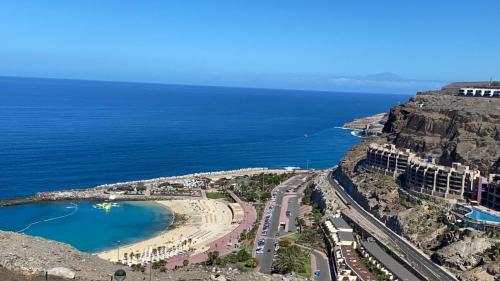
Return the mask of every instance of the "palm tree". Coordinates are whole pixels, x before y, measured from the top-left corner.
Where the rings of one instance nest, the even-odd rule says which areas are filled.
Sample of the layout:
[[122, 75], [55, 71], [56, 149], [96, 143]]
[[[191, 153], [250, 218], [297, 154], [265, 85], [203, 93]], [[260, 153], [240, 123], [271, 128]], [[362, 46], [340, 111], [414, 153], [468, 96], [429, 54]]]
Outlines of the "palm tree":
[[208, 265], [214, 265], [216, 260], [219, 256], [219, 252], [218, 251], [208, 252], [208, 257], [207, 261], [206, 261]]
[[245, 264], [245, 266], [252, 268], [254, 268], [258, 266], [258, 260], [254, 258], [251, 258], [247, 260]]
[[302, 229], [305, 224], [305, 220], [301, 217], [296, 217], [296, 222], [299, 227], [299, 233], [302, 233]]
[[292, 246], [283, 248], [278, 251], [278, 254], [274, 264], [276, 269], [281, 273], [286, 273], [297, 272], [302, 269], [305, 265], [305, 261], [302, 257], [301, 250], [297, 246], [293, 245]]

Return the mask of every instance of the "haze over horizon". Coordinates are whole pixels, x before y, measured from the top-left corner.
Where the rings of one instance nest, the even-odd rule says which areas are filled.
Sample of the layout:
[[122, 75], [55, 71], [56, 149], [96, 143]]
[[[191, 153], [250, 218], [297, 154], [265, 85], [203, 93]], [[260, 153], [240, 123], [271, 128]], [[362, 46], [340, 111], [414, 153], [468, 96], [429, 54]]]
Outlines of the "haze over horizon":
[[[47, 3], [32, 1], [0, 4], [0, 35], [6, 39], [0, 47], [0, 76], [36, 77], [177, 84], [334, 91], [373, 92], [412, 94], [416, 91], [438, 88], [451, 81], [500, 79], [497, 67], [500, 62], [498, 51], [500, 37], [492, 36], [497, 30], [492, 22], [500, 5], [499, 1], [463, 1], [420, 1], [416, 3], [401, 3], [393, 1], [338, 3], [319, 1], [312, 6], [305, 3], [293, 1], [239, 3], [230, 1], [175, 3], [160, 2], [143, 4], [111, 1], [97, 5], [84, 1], [54, 1]], [[470, 20], [466, 20], [472, 15], [482, 15]]]

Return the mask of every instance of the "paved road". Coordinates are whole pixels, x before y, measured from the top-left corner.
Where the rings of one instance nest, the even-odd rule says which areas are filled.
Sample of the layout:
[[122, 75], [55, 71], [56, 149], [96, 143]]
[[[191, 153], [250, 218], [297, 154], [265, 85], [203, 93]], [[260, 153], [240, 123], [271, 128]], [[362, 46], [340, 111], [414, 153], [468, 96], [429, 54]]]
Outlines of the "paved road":
[[297, 227], [295, 223], [297, 215], [298, 215], [299, 211], [299, 207], [298, 197], [296, 196], [293, 197], [288, 199], [288, 206], [287, 211], [290, 211], [289, 223], [288, 228], [288, 232], [293, 232], [297, 231]]
[[406, 256], [406, 258], [415, 268], [419, 272], [430, 280], [433, 281], [456, 281], [456, 279], [452, 277], [439, 266], [435, 264], [417, 250], [408, 244], [398, 235], [393, 232], [378, 220], [373, 217], [365, 210], [361, 207], [346, 193], [342, 187], [333, 180], [331, 172], [328, 177], [332, 186], [336, 188], [337, 192], [342, 195], [345, 200], [347, 200], [351, 208], [361, 214], [375, 226], [384, 234], [390, 238], [400, 249], [402, 253]]
[[312, 269], [315, 271], [319, 271], [319, 277], [315, 276], [313, 280], [322, 281], [331, 281], [330, 274], [330, 270], [328, 262], [328, 258], [325, 254], [320, 252], [316, 250], [315, 250], [310, 253], [314, 256], [313, 260], [316, 262], [315, 268]]
[[[308, 175], [296, 175], [284, 183], [277, 190], [277, 197], [270, 223], [269, 229], [267, 235], [261, 238], [265, 239], [264, 253], [256, 255], [258, 260], [259, 260], [260, 272], [265, 273], [271, 273], [272, 269], [273, 258], [274, 252], [274, 243], [278, 241], [275, 234], [282, 235], [283, 231], [279, 229], [281, 208], [283, 197], [288, 189], [292, 189], [303, 183], [303, 179], [305, 179]], [[261, 233], [257, 233], [257, 236], [262, 236]], [[298, 207], [297, 210], [298, 213]]]

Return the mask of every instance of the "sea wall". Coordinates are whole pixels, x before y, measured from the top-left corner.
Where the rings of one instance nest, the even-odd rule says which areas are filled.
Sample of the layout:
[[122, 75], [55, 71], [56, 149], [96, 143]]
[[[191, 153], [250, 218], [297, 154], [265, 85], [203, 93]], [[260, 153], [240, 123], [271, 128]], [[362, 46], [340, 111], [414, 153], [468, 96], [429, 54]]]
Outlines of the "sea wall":
[[[78, 189], [71, 189], [58, 191], [40, 192], [32, 196], [12, 199], [0, 200], [0, 206], [6, 206], [26, 204], [39, 202], [62, 201], [69, 200], [73, 201], [78, 200], [106, 200], [110, 199], [110, 194], [106, 191], [111, 188], [126, 185], [134, 185], [141, 184], [148, 185], [166, 182], [175, 182], [181, 180], [185, 180], [194, 179], [200, 177], [205, 177], [214, 179], [226, 177], [257, 174], [258, 173], [288, 173], [294, 171], [287, 169], [272, 169], [260, 167], [254, 168], [246, 168], [223, 171], [203, 172], [177, 176], [156, 178], [143, 180], [130, 181], [105, 184], [90, 188]], [[126, 194], [128, 195], [113, 193], [114, 201], [147, 201], [182, 199], [187, 198], [187, 195], [177, 195], [173, 194], [161, 195], [154, 195], [138, 194], [134, 195]], [[196, 197], [201, 196], [201, 192], [191, 195]]]
[[[92, 188], [88, 190], [75, 190], [56, 192], [47, 192], [39, 193], [34, 196], [23, 198], [14, 199], [0, 200], [0, 207], [26, 204], [42, 202], [63, 201], [98, 201], [109, 200], [110, 195], [102, 192], [100, 193], [95, 192]], [[115, 195], [113, 201], [148, 201], [171, 200], [177, 200], [191, 198], [193, 196], [162, 196], [150, 195], [152, 196], [144, 195]]]

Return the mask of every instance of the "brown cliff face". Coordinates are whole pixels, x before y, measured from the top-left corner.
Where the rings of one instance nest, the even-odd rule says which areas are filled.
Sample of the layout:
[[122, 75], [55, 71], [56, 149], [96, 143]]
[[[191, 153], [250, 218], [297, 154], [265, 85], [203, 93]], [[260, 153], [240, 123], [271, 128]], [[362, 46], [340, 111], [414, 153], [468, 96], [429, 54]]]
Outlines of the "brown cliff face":
[[395, 107], [390, 110], [388, 120], [385, 125], [383, 131], [391, 141], [400, 147], [408, 148], [422, 156], [430, 155], [436, 158], [439, 164], [449, 165], [453, 162], [459, 162], [481, 170], [481, 172], [500, 173], [500, 98], [460, 97], [441, 92], [431, 92], [414, 96], [406, 103]]

